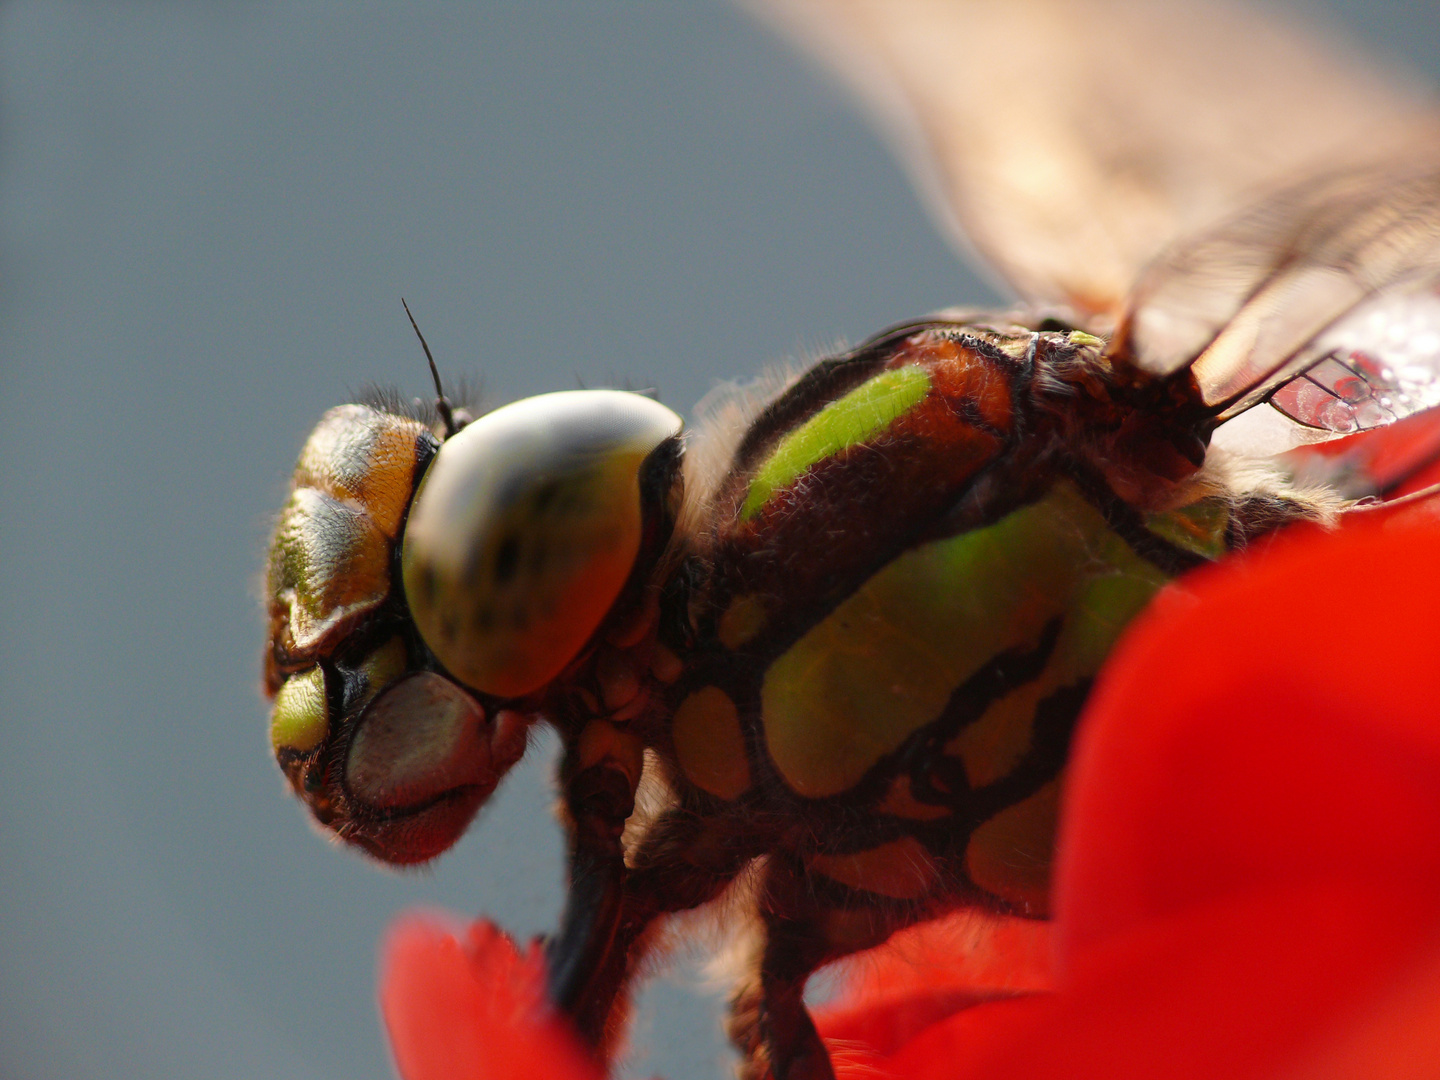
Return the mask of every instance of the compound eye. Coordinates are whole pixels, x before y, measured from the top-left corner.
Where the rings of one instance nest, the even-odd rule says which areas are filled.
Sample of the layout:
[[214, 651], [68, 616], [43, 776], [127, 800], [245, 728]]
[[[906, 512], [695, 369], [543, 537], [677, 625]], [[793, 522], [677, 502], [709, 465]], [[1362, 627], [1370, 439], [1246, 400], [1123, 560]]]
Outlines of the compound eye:
[[444, 442], [420, 485], [405, 530], [401, 570], [412, 617], [429, 647], [452, 675], [475, 689], [501, 697], [521, 697], [545, 687], [578, 655], [621, 593], [640, 551], [644, 524], [639, 475], [647, 456], [681, 429], [680, 417], [648, 397], [616, 391], [571, 391], [532, 397], [489, 413]]
[[354, 818], [346, 838], [388, 862], [407, 864], [427, 861], [452, 846], [524, 748], [524, 724], [515, 715], [502, 712], [495, 723], [488, 722], [484, 710], [469, 694], [439, 675], [423, 672], [406, 677], [382, 693], [360, 716], [344, 764], [344, 788]]

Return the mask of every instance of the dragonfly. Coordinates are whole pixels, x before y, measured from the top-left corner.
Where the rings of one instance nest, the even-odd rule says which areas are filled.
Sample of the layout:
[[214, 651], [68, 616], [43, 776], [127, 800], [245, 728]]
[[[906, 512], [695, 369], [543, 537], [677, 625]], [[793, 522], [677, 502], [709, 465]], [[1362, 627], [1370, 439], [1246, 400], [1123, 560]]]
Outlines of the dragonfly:
[[385, 863], [425, 863], [451, 847], [524, 751], [537, 723], [557, 730], [569, 870], [565, 911], [546, 948], [551, 997], [605, 1061], [620, 1042], [626, 997], [665, 918], [719, 900], [756, 943], [733, 997], [731, 1029], [749, 1077], [824, 1080], [834, 1071], [803, 1000], [816, 969], [957, 908], [1044, 918], [1070, 736], [1113, 643], [1166, 583], [1299, 521], [1333, 525], [1436, 463], [1437, 438], [1410, 438], [1379, 474], [1369, 451], [1310, 459], [1301, 484], [1294, 447], [1406, 425], [1440, 432], [1440, 111], [1423, 91], [1322, 36], [1249, 8], [1147, 0], [776, 0], [758, 13], [822, 60], [874, 112], [952, 236], [1016, 295], [1016, 307], [996, 312], [950, 310], [900, 324], [785, 379], [770, 394], [736, 393], [711, 404], [694, 428], [652, 397], [610, 389], [548, 393], [476, 415], [438, 390], [433, 408], [382, 395], [328, 411], [304, 446], [270, 551], [265, 671], [274, 755], [295, 793], [325, 830]]

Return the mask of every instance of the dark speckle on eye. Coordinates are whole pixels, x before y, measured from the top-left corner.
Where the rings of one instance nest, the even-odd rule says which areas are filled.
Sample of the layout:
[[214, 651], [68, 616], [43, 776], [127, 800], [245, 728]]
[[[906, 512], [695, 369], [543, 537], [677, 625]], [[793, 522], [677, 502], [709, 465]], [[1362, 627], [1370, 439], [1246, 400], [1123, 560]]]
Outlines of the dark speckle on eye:
[[556, 518], [572, 517], [583, 504], [583, 497], [578, 485], [571, 484], [567, 486], [555, 503]]
[[535, 492], [533, 498], [533, 510], [537, 515], [542, 514], [554, 499], [560, 488], [559, 484], [552, 480], [541, 485]]
[[496, 585], [502, 586], [509, 583], [514, 577], [519, 562], [520, 548], [519, 542], [515, 534], [509, 533], [501, 540], [495, 558], [493, 577]]

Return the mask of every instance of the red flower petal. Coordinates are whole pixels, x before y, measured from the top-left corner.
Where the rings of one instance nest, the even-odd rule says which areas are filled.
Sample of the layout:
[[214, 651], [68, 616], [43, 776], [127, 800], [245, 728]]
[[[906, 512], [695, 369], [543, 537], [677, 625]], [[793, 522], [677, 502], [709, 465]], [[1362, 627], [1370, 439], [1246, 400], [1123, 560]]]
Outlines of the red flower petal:
[[1430, 409], [1394, 424], [1331, 441], [1314, 444], [1291, 451], [1287, 457], [1303, 467], [1308, 459], [1330, 459], [1344, 472], [1367, 478], [1376, 490], [1384, 491], [1389, 498], [1415, 491], [1440, 481], [1440, 409]]
[[543, 960], [534, 946], [522, 956], [509, 938], [487, 921], [476, 922], [466, 931], [454, 931], [439, 917], [411, 914], [393, 925], [383, 946], [380, 976], [380, 1003], [398, 1073], [405, 1080], [602, 1080], [603, 1073], [581, 1048], [575, 1035], [551, 1008], [545, 997]]
[[1201, 905], [1113, 936], [1077, 962], [1058, 993], [980, 1006], [933, 1026], [882, 1064], [893, 1075], [918, 1078], [963, 1076], [969, 1079], [1083, 1080], [1092, 1077], [1113, 1080], [1205, 1080], [1273, 1076], [1331, 1032], [1393, 976], [1397, 959], [1415, 942], [1413, 912], [1390, 926], [1384, 894], [1360, 889], [1303, 887], [1268, 891]]
[[1355, 883], [1440, 900], [1440, 715], [1436, 633], [1440, 610], [1440, 528], [1351, 528], [1317, 542], [1284, 542], [1261, 558], [1235, 560], [1162, 597], [1123, 643], [1097, 690], [1078, 738], [1061, 839], [1056, 900], [1062, 958], [1096, 944], [1112, 933], [1201, 902], [1258, 887], [1323, 882]]
[[[817, 1012], [816, 1024], [825, 1040], [849, 1049], [852, 1057], [862, 1045], [867, 1055], [889, 1053], [938, 1020], [981, 1003], [1051, 988], [1051, 924], [1034, 920], [990, 918], [965, 911], [952, 916], [924, 923], [895, 934], [887, 944], [846, 962], [842, 992], [834, 1002]], [[846, 1056], [837, 1052], [837, 1067]]]
[[1361, 1076], [1367, 1080], [1429, 1080], [1440, 1073], [1440, 982], [1440, 948], [1436, 949], [1409, 979], [1381, 1000], [1377, 1008], [1366, 1012], [1325, 1040], [1287, 1080], [1352, 1080]]

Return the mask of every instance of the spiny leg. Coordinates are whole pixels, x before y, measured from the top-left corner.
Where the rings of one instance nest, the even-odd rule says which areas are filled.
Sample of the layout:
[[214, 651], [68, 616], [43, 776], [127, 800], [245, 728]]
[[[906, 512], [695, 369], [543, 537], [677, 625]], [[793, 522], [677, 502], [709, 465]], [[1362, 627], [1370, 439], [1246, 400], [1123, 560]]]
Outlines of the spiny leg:
[[705, 817], [690, 810], [676, 809], [663, 814], [650, 828], [632, 857], [632, 866], [624, 872], [618, 906], [606, 947], [602, 950], [584, 937], [586, 932], [605, 934], [605, 924], [580, 911], [584, 897], [575, 897], [567, 907], [565, 928], [552, 951], [552, 973], [567, 959], [559, 950], [561, 941], [584, 955], [571, 966], [588, 965], [583, 977], [577, 972], [573, 985], [583, 984], [583, 990], [563, 1005], [584, 1038], [605, 1057], [618, 1034], [628, 1006], [624, 991], [648, 952], [653, 922], [663, 915], [700, 906], [720, 894], [754, 854], [749, 845], [736, 845], [734, 827], [720, 819]]
[[923, 896], [904, 902], [844, 885], [806, 866], [798, 857], [774, 855], [768, 864], [757, 899], [765, 938], [749, 976], [732, 999], [731, 1039], [746, 1058], [740, 1074], [746, 1080], [833, 1080], [833, 1065], [804, 1002], [804, 989], [810, 975], [824, 964], [883, 943], [897, 930], [925, 917], [930, 905]]
[[777, 1080], [834, 1080], [829, 1056], [803, 1001], [804, 988], [810, 974], [828, 958], [832, 949], [818, 920], [821, 913], [809, 891], [805, 868], [798, 859], [777, 854], [767, 864], [757, 899], [764, 935], [757, 966], [732, 1000], [730, 1036], [745, 1058], [740, 1074], [747, 1080], [762, 1080], [771, 1075]]
[[[587, 726], [580, 739], [568, 747], [561, 771], [570, 844], [569, 863], [569, 890], [559, 933], [546, 945], [551, 998], [562, 1011], [573, 1014], [588, 995], [595, 973], [603, 968], [621, 920], [627, 874], [621, 838], [626, 821], [634, 809], [634, 794], [638, 783], [641, 755], [638, 740], [602, 720]], [[584, 737], [594, 729], [605, 739]]]

